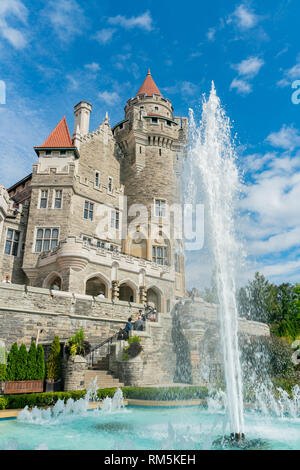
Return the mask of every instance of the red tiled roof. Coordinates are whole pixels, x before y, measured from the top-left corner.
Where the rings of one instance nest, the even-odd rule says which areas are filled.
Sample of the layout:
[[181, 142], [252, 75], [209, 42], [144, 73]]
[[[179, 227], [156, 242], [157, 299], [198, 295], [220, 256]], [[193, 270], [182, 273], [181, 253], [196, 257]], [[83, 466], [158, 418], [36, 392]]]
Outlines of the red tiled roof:
[[40, 146], [40, 148], [44, 147], [45, 148], [63, 148], [74, 147], [72, 141], [69, 130], [67, 124], [65, 116], [61, 120], [56, 127], [45, 141], [43, 145]]
[[136, 96], [141, 95], [151, 96], [154, 94], [156, 94], [161, 95], [161, 94], [153, 79], [151, 75], [150, 69], [149, 69], [146, 77], [143, 83]]

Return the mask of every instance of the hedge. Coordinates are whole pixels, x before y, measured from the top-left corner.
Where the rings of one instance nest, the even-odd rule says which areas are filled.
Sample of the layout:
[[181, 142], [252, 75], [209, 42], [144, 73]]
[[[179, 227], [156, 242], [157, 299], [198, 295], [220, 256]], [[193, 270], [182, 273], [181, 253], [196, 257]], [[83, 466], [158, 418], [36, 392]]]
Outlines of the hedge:
[[[201, 398], [207, 397], [207, 389], [203, 387], [170, 387], [156, 388], [146, 387], [142, 388], [136, 387], [123, 387], [122, 390], [124, 398], [131, 398], [149, 400], [177, 400]], [[8, 395], [4, 398], [0, 398], [0, 409], [20, 409], [26, 407], [32, 408], [35, 406], [39, 407], [52, 406], [60, 399], [63, 399], [65, 403], [70, 398], [74, 399], [75, 401], [85, 396], [86, 392], [85, 390], [81, 391], [62, 392], [44, 393], [40, 393], [13, 395]], [[113, 397], [117, 389], [116, 387], [112, 388], [100, 389], [96, 392], [99, 399], [103, 399], [106, 397]]]
[[20, 409], [26, 406], [32, 408], [35, 406], [40, 407], [51, 406], [55, 404], [59, 399], [63, 399], [65, 403], [69, 398], [76, 400], [85, 397], [86, 391], [82, 391], [61, 392], [45, 393], [36, 393], [28, 394], [12, 395], [8, 395], [4, 398], [7, 400], [7, 409]]
[[189, 387], [126, 387], [122, 388], [123, 394], [125, 398], [139, 399], [146, 400], [156, 400], [160, 401], [177, 400], [193, 399], [206, 398], [208, 395], [208, 391], [206, 387], [191, 386]]

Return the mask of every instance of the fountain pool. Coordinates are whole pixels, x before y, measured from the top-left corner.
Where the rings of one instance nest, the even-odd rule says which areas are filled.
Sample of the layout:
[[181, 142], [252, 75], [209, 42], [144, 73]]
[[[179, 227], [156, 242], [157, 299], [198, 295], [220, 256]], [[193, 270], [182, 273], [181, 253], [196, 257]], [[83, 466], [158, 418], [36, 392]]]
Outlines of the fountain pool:
[[[131, 406], [114, 411], [104, 411], [98, 410], [84, 411], [79, 414], [72, 413], [57, 418], [42, 421], [13, 419], [9, 420], [0, 420], [0, 449], [23, 450], [43, 449], [56, 450], [152, 450], [207, 450], [213, 448], [221, 449], [222, 445], [213, 446], [214, 441], [224, 435], [227, 419], [223, 411], [212, 411], [200, 407], [184, 408], [174, 408], [132, 407]], [[273, 449], [300, 449], [300, 418], [278, 417], [252, 412], [245, 412], [245, 428], [247, 439], [253, 440], [252, 448]]]

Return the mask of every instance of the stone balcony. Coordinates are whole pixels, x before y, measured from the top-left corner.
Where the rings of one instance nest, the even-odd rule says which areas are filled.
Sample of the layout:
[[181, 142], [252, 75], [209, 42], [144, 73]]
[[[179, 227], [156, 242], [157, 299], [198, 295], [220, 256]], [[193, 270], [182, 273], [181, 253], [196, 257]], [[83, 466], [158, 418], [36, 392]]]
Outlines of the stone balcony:
[[91, 246], [80, 238], [73, 236], [69, 236], [60, 242], [58, 246], [51, 251], [43, 253], [39, 257], [37, 267], [42, 267], [57, 262], [62, 269], [71, 268], [76, 271], [82, 271], [90, 263], [110, 267], [117, 263], [120, 270], [128, 271], [139, 274], [143, 269], [146, 275], [157, 278], [162, 278], [167, 280], [174, 281], [174, 269], [169, 266], [163, 266], [148, 260], [121, 253], [112, 252], [106, 249]]

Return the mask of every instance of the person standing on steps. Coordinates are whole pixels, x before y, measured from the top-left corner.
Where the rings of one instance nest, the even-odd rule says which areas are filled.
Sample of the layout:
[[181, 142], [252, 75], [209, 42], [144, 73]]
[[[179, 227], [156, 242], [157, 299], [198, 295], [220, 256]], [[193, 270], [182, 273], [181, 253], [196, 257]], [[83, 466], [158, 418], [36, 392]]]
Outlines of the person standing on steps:
[[130, 332], [131, 332], [133, 328], [132, 323], [132, 319], [133, 318], [129, 317], [127, 322], [125, 326], [126, 338], [127, 339], [129, 338]]

